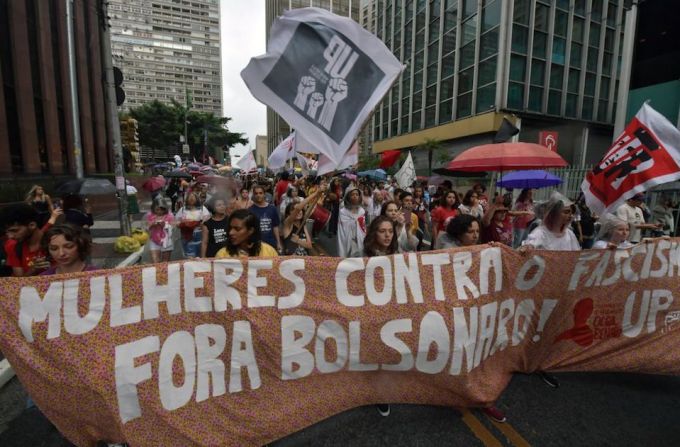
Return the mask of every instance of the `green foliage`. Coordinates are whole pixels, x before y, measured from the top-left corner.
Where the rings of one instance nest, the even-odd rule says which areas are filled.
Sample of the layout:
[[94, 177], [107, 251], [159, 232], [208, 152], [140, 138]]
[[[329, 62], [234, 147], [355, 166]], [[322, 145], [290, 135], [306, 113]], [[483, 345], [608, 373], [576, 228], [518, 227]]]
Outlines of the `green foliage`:
[[374, 169], [378, 168], [380, 161], [380, 154], [367, 154], [363, 153], [359, 155], [358, 167], [357, 170], [361, 171]]
[[224, 117], [219, 117], [214, 114], [192, 110], [174, 100], [168, 105], [156, 100], [130, 110], [129, 115], [138, 121], [138, 132], [141, 145], [158, 150], [165, 150], [179, 147], [179, 135], [184, 135], [184, 123], [186, 115], [188, 142], [192, 154], [198, 156], [203, 152], [204, 140], [204, 132], [207, 131], [208, 137], [208, 153], [217, 154], [217, 149], [230, 148], [238, 144], [247, 144], [248, 140], [243, 133], [230, 132], [227, 125], [232, 118]]

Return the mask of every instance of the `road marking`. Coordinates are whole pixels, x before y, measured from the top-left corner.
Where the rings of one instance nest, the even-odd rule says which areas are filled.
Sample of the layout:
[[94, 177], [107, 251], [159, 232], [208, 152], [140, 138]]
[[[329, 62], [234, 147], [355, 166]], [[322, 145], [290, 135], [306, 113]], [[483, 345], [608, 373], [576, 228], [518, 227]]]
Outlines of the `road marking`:
[[481, 440], [485, 447], [502, 447], [501, 442], [496, 438], [493, 435], [468, 409], [460, 409], [463, 421], [479, 440]]
[[503, 433], [513, 446], [518, 447], [530, 447], [530, 445], [508, 422], [500, 423], [490, 418], [489, 419], [495, 427]]

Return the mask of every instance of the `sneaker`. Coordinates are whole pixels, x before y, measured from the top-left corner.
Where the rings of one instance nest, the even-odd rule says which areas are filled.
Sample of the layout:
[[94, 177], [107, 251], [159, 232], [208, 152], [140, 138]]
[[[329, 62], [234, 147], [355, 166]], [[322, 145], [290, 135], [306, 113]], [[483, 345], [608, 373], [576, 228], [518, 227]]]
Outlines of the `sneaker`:
[[504, 413], [496, 407], [494, 406], [490, 406], [492, 407], [488, 407], [482, 408], [482, 411], [490, 418], [495, 421], [499, 423], [504, 423], [507, 419]]
[[556, 377], [549, 374], [543, 371], [540, 371], [537, 373], [544, 382], [549, 386], [553, 388], [559, 388], [559, 382]]
[[381, 416], [386, 417], [390, 415], [391, 409], [389, 404], [377, 404], [376, 407]]

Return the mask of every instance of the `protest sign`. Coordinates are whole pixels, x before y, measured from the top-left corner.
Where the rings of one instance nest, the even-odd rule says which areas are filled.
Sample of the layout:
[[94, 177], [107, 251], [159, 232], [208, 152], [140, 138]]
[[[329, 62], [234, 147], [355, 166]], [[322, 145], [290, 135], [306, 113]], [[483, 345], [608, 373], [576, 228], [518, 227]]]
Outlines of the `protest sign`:
[[603, 215], [607, 212], [614, 212], [618, 206], [628, 199], [654, 186], [680, 179], [680, 131], [662, 115], [645, 103], [602, 159], [586, 176], [581, 186], [588, 207], [596, 214]]
[[79, 446], [91, 446], [98, 440], [130, 442], [134, 446], [263, 445], [340, 412], [361, 405], [394, 402], [456, 406], [485, 406], [497, 400], [514, 372], [551, 371], [618, 371], [679, 374], [680, 366], [680, 305], [675, 299], [680, 271], [680, 238], [620, 250], [518, 253], [506, 247], [483, 245], [450, 250], [368, 258], [207, 259], [47, 277], [2, 279], [0, 286], [0, 347], [36, 403], [64, 435]]
[[252, 59], [240, 74], [253, 96], [276, 111], [293, 128], [300, 133], [317, 149], [338, 166], [376, 105], [380, 102], [404, 67], [382, 41], [348, 17], [339, 16], [321, 8], [301, 8], [284, 12], [272, 25], [266, 54]]

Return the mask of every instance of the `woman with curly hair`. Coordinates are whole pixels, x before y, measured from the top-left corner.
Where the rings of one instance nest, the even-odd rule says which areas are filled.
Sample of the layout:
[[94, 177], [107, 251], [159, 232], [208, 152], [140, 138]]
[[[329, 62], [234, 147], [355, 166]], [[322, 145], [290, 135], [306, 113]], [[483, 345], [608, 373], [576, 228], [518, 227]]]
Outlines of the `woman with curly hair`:
[[33, 185], [24, 200], [38, 212], [38, 226], [42, 227], [46, 223], [53, 211], [54, 206], [50, 196], [46, 194], [43, 187], [39, 185]]
[[225, 246], [216, 253], [215, 258], [244, 257], [274, 257], [278, 256], [277, 250], [270, 245], [261, 241], [260, 225], [258, 217], [249, 210], [236, 210], [228, 217], [228, 238]]
[[49, 275], [82, 272], [85, 271], [97, 270], [96, 266], [86, 263], [91, 251], [91, 241], [89, 236], [85, 234], [80, 228], [69, 224], [54, 225], [48, 230], [44, 234], [41, 242], [43, 249], [47, 255], [48, 260], [52, 263], [52, 267], [41, 273], [41, 275]]

